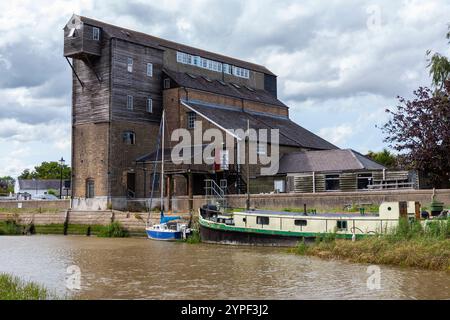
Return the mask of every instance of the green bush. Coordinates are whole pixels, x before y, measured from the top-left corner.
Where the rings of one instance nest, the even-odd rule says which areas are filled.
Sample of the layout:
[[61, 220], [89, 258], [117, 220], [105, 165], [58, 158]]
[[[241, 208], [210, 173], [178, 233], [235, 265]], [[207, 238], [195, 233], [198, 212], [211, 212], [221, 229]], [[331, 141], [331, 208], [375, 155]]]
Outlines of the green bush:
[[129, 235], [127, 230], [125, 230], [119, 222], [113, 222], [108, 225], [103, 227], [99, 230], [98, 236], [100, 237], [111, 238], [119, 238], [128, 237]]
[[200, 234], [198, 230], [192, 230], [192, 232], [190, 236], [186, 239], [186, 243], [192, 244], [196, 244], [201, 243], [201, 238]]

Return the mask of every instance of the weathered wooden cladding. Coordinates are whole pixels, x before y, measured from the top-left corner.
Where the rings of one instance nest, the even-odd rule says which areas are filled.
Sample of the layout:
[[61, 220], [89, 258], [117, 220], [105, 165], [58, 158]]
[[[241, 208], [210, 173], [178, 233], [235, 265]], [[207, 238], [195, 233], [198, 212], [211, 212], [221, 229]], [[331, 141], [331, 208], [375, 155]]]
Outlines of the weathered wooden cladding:
[[[111, 90], [112, 98], [111, 108], [112, 110], [112, 120], [148, 121], [155, 122], [159, 122], [161, 117], [162, 109], [162, 85], [161, 81], [162, 75], [162, 51], [160, 50], [136, 44], [117, 39], [113, 39], [112, 70], [113, 77]], [[127, 95], [133, 96], [133, 110], [127, 109]], [[147, 98], [153, 99], [153, 110], [151, 113], [147, 112]], [[133, 68], [132, 72], [128, 72], [127, 67], [128, 58], [133, 58]], [[147, 63], [153, 64], [153, 76], [147, 76]]]
[[100, 40], [93, 40], [93, 26], [85, 24], [82, 24], [80, 29], [77, 29], [71, 37], [68, 37], [71, 31], [72, 30], [66, 27], [64, 30], [64, 57], [71, 57], [75, 58], [84, 55], [90, 55], [98, 57], [102, 55], [102, 36], [100, 31]]

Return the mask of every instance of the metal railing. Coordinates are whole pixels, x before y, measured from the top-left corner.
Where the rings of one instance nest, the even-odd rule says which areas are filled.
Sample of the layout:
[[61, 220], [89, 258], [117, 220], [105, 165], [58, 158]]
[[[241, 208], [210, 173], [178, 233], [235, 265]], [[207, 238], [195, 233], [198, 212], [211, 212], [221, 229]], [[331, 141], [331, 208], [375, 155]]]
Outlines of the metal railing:
[[205, 179], [205, 193], [207, 204], [211, 205], [215, 205], [222, 210], [226, 208], [227, 206], [226, 192], [227, 188], [227, 181], [225, 180], [221, 180], [220, 183], [220, 187], [214, 180], [210, 179]]

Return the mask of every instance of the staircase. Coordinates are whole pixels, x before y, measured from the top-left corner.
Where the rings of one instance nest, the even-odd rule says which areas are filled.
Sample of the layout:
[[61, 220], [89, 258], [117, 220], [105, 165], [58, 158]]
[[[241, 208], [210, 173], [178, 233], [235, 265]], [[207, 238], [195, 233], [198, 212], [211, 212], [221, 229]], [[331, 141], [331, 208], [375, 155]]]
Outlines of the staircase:
[[205, 192], [206, 200], [208, 205], [215, 205], [219, 211], [224, 211], [228, 207], [227, 204], [226, 193], [227, 195], [227, 180], [222, 179], [219, 186], [214, 180], [210, 179], [205, 179]]

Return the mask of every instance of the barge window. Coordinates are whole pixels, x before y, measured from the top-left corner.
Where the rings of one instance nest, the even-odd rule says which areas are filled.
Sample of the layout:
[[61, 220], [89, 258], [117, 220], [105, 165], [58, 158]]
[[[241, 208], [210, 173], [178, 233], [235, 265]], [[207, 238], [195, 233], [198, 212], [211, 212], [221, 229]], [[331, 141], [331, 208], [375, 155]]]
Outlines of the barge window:
[[294, 221], [295, 225], [296, 226], [306, 226], [307, 224], [307, 220], [296, 220]]
[[346, 221], [337, 221], [337, 227], [338, 231], [346, 231], [348, 228], [348, 222]]
[[269, 217], [257, 217], [257, 224], [264, 225], [268, 225], [269, 223]]

